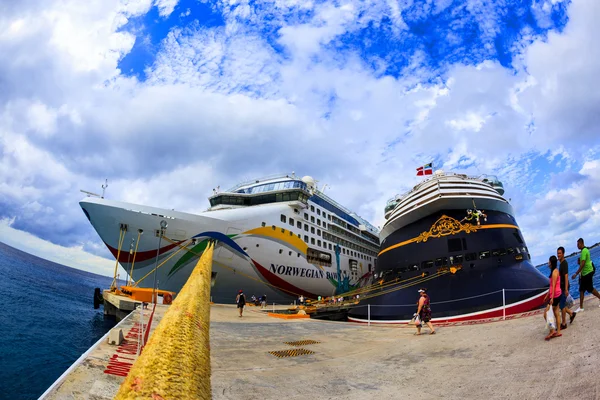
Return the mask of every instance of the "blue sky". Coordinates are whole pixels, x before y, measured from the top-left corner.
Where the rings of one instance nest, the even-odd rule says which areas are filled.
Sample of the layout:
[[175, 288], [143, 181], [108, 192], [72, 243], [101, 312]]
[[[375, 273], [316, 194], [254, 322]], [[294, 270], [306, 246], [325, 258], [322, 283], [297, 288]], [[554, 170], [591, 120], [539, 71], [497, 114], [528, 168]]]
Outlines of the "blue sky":
[[311, 175], [331, 186], [327, 193], [377, 225], [382, 225], [385, 200], [416, 185], [415, 167], [433, 161], [436, 168], [472, 174], [496, 174], [503, 181], [535, 260], [542, 260], [560, 244], [574, 251], [574, 238], [583, 236], [600, 241], [600, 82], [595, 78], [600, 67], [600, 50], [593, 39], [599, 36], [600, 5], [594, 0], [491, 1], [485, 0], [311, 1], [280, 0], [250, 1], [145, 0], [51, 1], [17, 2], [0, 6], [0, 89], [0, 240], [38, 255], [83, 268], [92, 263], [97, 271], [110, 271], [109, 254], [77, 206], [81, 189], [97, 191], [105, 178], [109, 178], [108, 198], [193, 212], [204, 211], [213, 186], [229, 187], [242, 180], [288, 171]]

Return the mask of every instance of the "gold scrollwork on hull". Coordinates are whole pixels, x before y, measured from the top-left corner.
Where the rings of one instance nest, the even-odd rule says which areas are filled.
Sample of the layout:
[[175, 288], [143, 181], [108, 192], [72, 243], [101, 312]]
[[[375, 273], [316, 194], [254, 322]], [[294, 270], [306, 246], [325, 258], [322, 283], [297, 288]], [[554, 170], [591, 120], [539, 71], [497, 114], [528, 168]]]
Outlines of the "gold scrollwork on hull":
[[421, 233], [416, 239], [416, 243], [425, 242], [430, 238], [439, 238], [445, 236], [454, 235], [461, 232], [472, 233], [478, 230], [477, 226], [470, 224], [463, 224], [457, 220], [449, 216], [443, 215], [432, 225], [429, 231]]

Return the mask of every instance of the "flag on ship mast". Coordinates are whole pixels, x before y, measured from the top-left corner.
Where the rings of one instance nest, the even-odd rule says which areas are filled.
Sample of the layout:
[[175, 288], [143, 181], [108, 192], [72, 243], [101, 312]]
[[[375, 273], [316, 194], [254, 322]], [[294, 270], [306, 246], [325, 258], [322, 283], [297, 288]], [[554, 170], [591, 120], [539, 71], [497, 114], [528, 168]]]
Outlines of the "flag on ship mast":
[[432, 163], [429, 163], [417, 168], [417, 176], [430, 175], [434, 174], [433, 173]]

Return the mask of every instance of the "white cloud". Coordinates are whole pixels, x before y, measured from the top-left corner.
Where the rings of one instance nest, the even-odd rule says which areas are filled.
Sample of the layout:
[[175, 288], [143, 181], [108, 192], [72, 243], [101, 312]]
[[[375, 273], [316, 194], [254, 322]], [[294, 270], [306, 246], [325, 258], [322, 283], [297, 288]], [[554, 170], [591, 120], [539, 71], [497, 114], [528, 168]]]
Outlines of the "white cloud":
[[172, 13], [179, 2], [179, 0], [155, 0], [155, 5], [158, 7], [159, 11], [159, 15], [162, 17], [167, 17]]
[[[6, 219], [0, 219], [0, 238], [2, 238], [2, 242], [26, 252], [57, 263], [101, 275], [113, 277], [115, 262], [101, 257], [90, 254], [83, 250], [83, 246], [66, 247], [53, 244], [29, 233], [18, 230], [11, 227], [13, 221]], [[119, 265], [118, 272], [121, 278], [126, 276], [125, 271]]]
[[[55, 241], [64, 240], [100, 255], [109, 255], [101, 246], [94, 247], [95, 234], [76, 205], [80, 188], [93, 190], [108, 176], [110, 183], [108, 197], [195, 212], [205, 209], [212, 186], [226, 187], [246, 178], [293, 170], [302, 175], [310, 174], [331, 185], [328, 194], [381, 226], [385, 200], [417, 183], [413, 168], [435, 158], [446, 169], [463, 168], [470, 173], [495, 171], [506, 184], [508, 197], [512, 197], [530, 248], [541, 256], [553, 236], [576, 234], [563, 228], [586, 217], [596, 222], [599, 204], [582, 196], [576, 182], [565, 192], [533, 188], [536, 158], [561, 157], [563, 171], [583, 162], [574, 155], [598, 144], [598, 84], [594, 74], [600, 69], [600, 53], [593, 39], [599, 33], [594, 21], [600, 17], [598, 2], [581, 0], [572, 3], [569, 23], [562, 34], [550, 34], [547, 40], [520, 47], [522, 68], [511, 72], [496, 62], [484, 62], [476, 66], [453, 65], [442, 79], [420, 83], [431, 75], [424, 52], [415, 52], [400, 78], [380, 75], [352, 50], [334, 53], [330, 46], [343, 35], [390, 16], [399, 35], [406, 26], [401, 17], [408, 4], [358, 3], [346, 2], [335, 5], [277, 1], [267, 21], [256, 6], [240, 1], [225, 10], [226, 27], [204, 28], [198, 24], [170, 31], [144, 83], [120, 74], [117, 61], [133, 47], [134, 35], [118, 31], [130, 17], [144, 14], [155, 4], [164, 18], [173, 12], [177, 1], [46, 3], [40, 11], [0, 16], [0, 48], [0, 76], [6, 76], [7, 88], [0, 96], [0, 202], [20, 226]], [[469, 3], [487, 39], [497, 31], [498, 9], [481, 8], [480, 2]], [[285, 51], [276, 53], [269, 40], [243, 24], [277, 24], [278, 42]], [[579, 172], [593, 188], [596, 156], [592, 154]], [[295, 10], [312, 10], [309, 17], [286, 22], [284, 17]], [[537, 215], [537, 208], [557, 214], [550, 223]], [[436, 13], [450, 6], [446, 0], [430, 5]], [[1, 230], [0, 240], [6, 241], [13, 231]], [[52, 225], [62, 230], [54, 237], [47, 227]], [[560, 218], [570, 209], [568, 221]], [[523, 42], [535, 39], [524, 34]], [[590, 228], [586, 235], [599, 234]]]

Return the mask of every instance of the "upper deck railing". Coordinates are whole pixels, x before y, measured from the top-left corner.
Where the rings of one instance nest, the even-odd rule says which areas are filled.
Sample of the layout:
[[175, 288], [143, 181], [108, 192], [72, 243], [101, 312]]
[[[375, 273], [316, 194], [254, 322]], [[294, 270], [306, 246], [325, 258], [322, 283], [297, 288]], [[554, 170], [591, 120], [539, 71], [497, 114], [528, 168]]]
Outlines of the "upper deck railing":
[[301, 179], [293, 173], [284, 174], [280, 173], [267, 176], [242, 182], [227, 190], [226, 192], [234, 192], [238, 189], [242, 187], [263, 182], [281, 178], [282, 179], [286, 178], [289, 179]]
[[457, 177], [466, 180], [475, 180], [483, 183], [485, 179], [488, 179], [486, 183], [499, 182], [497, 176], [484, 174], [476, 177], [474, 176], [469, 176], [465, 174], [449, 173], [445, 173], [442, 175], [436, 176], [435, 173], [432, 177], [425, 180], [416, 185], [412, 189], [408, 191], [403, 194], [399, 194], [389, 199], [386, 203], [386, 208], [392, 203], [400, 200], [419, 190], [423, 186], [427, 183], [433, 180], [439, 180], [446, 177]]

